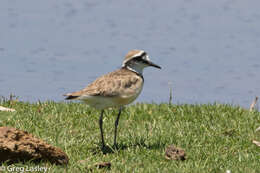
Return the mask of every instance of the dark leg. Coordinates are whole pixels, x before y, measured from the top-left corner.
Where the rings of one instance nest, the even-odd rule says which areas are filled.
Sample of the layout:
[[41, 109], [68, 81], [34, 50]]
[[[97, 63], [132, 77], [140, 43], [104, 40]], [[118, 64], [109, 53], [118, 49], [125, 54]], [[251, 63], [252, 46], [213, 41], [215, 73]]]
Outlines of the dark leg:
[[116, 136], [117, 138], [117, 128], [120, 116], [122, 108], [123, 107], [120, 107], [119, 112], [116, 119], [115, 124], [114, 138], [114, 145], [117, 149]]
[[102, 148], [103, 150], [105, 146], [103, 134], [103, 127], [102, 129], [103, 121], [103, 116], [104, 110], [102, 110], [100, 116], [99, 120], [99, 124], [101, 135], [102, 144]]

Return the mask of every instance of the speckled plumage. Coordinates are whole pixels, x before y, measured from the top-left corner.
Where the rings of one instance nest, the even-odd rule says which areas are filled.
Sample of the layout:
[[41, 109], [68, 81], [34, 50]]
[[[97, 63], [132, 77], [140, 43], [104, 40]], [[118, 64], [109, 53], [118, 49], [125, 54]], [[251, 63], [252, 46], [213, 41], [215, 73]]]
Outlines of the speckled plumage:
[[[82, 100], [91, 106], [102, 109], [107, 107], [120, 106], [128, 104], [135, 100], [140, 93], [142, 89], [143, 84], [143, 80], [142, 76], [126, 68], [121, 68], [117, 70], [109, 73], [98, 78], [90, 84], [85, 88], [79, 91], [71, 93], [66, 94], [68, 99], [77, 99]], [[107, 103], [106, 98], [108, 98], [110, 103]]]

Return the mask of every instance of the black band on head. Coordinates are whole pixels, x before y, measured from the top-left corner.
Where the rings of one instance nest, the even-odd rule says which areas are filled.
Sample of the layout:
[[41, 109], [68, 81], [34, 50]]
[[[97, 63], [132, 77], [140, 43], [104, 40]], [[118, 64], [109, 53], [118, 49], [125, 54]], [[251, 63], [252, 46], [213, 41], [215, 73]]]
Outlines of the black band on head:
[[145, 53], [144, 51], [141, 55], [135, 56], [134, 55], [133, 59], [139, 58], [143, 58], [142, 57], [147, 55], [146, 51]]

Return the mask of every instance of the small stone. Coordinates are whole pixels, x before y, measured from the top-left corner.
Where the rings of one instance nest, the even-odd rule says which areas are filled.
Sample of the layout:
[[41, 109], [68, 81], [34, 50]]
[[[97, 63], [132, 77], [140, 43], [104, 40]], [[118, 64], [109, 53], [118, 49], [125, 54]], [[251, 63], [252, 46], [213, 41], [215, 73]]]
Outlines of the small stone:
[[184, 150], [180, 148], [175, 147], [174, 145], [171, 145], [167, 147], [165, 153], [165, 158], [169, 160], [186, 160], [186, 155]]
[[260, 142], [255, 140], [253, 140], [253, 143], [259, 147], [260, 147]]
[[79, 160], [78, 163], [83, 164], [85, 164], [89, 161], [87, 160]]
[[13, 163], [21, 161], [28, 161], [32, 160], [34, 161], [47, 160], [52, 163], [59, 164], [68, 164], [69, 160], [69, 159], [66, 153], [65, 153], [60, 149], [56, 147], [52, 146], [48, 144], [42, 140], [37, 138], [25, 131], [22, 131], [14, 128], [8, 127], [0, 127], [0, 164], [3, 162]]
[[103, 162], [95, 164], [95, 168], [96, 167], [99, 169], [105, 168], [110, 169], [111, 167], [111, 163], [109, 162]]
[[[97, 164], [87, 167], [86, 168], [87, 172], [92, 172], [97, 169], [110, 169], [111, 167], [111, 163], [109, 162], [101, 162], [99, 163], [95, 163]], [[81, 163], [86, 161], [80, 161]]]
[[14, 112], [16, 110], [14, 109], [8, 108], [1, 106], [0, 107], [0, 111]]

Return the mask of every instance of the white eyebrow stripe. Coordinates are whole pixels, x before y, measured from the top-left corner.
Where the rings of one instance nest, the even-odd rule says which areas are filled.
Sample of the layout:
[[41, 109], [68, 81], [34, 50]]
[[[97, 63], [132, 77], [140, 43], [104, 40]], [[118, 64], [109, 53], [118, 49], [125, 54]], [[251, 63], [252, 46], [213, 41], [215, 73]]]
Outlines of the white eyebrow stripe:
[[129, 59], [125, 59], [122, 64], [122, 67], [125, 67], [127, 62], [139, 57], [142, 57], [143, 60], [151, 61], [150, 60], [147, 53], [145, 51], [141, 50], [139, 52], [135, 54], [131, 57]]
[[133, 57], [137, 57], [141, 56], [144, 52], [145, 51], [140, 51], [140, 52], [134, 55]]

